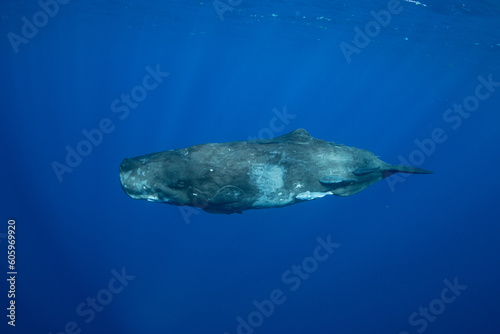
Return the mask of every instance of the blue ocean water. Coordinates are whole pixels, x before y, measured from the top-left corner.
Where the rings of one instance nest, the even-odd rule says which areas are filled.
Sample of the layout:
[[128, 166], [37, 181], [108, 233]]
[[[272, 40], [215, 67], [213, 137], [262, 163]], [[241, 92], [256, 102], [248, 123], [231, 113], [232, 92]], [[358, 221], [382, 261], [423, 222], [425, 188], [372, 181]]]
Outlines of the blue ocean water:
[[[500, 120], [500, 4], [496, 1], [463, 0], [381, 1], [252, 1], [238, 0], [194, 1], [114, 1], [64, 0], [19, 1], [3, 0], [0, 6], [0, 62], [2, 160], [1, 227], [1, 333], [248, 333], [499, 333], [500, 291], [500, 232], [498, 211]], [[281, 135], [302, 127], [314, 137], [372, 151], [388, 163], [410, 163], [436, 173], [386, 179], [351, 197], [328, 197], [280, 209], [250, 210], [240, 215], [212, 215], [199, 210], [133, 200], [122, 191], [117, 172], [122, 159], [202, 143], [267, 138]], [[15, 221], [15, 297], [8, 296], [11, 289], [7, 253], [9, 220]], [[15, 301], [15, 322], [8, 316], [11, 301]]]

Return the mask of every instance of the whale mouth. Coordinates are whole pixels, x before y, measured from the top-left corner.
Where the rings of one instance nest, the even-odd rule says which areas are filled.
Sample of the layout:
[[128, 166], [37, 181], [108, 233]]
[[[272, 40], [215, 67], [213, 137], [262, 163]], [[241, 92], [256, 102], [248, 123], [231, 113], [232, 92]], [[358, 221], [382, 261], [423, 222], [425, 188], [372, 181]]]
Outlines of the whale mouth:
[[172, 197], [172, 190], [165, 186], [154, 181], [154, 178], [147, 177], [148, 173], [148, 169], [141, 160], [139, 163], [136, 159], [127, 158], [123, 160], [119, 167], [120, 171], [119, 175], [120, 179], [120, 183], [123, 190], [130, 198], [141, 200], [145, 200], [152, 202], [170, 203], [175, 202]]
[[130, 159], [124, 159], [120, 165], [119, 172], [120, 183], [122, 188], [126, 194], [133, 198], [137, 198], [135, 193], [137, 192], [136, 185], [133, 184], [134, 178], [135, 177], [131, 176], [133, 169], [132, 164], [132, 160]]
[[124, 159], [120, 165], [120, 174], [119, 172], [121, 186], [125, 193], [132, 198], [137, 199], [143, 199], [155, 201], [159, 198], [154, 192], [149, 183], [148, 179], [144, 177], [143, 173], [137, 163], [132, 159]]

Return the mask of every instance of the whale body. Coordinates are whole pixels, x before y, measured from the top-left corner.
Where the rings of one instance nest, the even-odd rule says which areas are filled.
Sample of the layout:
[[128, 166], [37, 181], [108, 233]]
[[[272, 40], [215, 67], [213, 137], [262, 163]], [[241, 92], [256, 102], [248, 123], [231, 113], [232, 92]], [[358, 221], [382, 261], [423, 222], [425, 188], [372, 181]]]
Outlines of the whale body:
[[299, 129], [285, 135], [267, 140], [238, 141], [223, 143], [209, 143], [124, 159], [120, 166], [120, 179], [121, 185], [126, 194], [133, 198], [182, 206], [186, 205], [201, 208], [208, 213], [240, 213], [244, 210], [281, 207], [320, 198], [327, 195], [350, 196], [397, 172], [421, 174], [433, 173], [417, 167], [387, 164], [376, 157], [372, 152], [314, 138], [305, 129]]

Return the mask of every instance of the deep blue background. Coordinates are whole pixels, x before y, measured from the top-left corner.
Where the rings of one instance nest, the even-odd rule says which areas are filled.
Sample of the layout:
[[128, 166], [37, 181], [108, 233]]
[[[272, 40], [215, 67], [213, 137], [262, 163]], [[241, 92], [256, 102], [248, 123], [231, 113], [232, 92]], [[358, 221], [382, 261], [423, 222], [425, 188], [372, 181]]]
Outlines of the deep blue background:
[[[369, 11], [387, 9], [387, 1], [242, 1], [220, 19], [210, 1], [72, 1], [60, 7], [59, 12], [15, 53], [7, 34], [21, 34], [23, 15], [31, 21], [40, 8], [36, 1], [2, 1], [0, 6], [1, 170], [2, 179], [0, 240], [2, 333], [60, 333], [69, 321], [75, 321], [83, 333], [237, 333], [237, 316], [245, 318], [256, 309], [251, 302], [268, 299], [272, 289], [283, 289], [286, 299], [254, 333], [415, 333], [423, 327], [410, 325], [407, 317], [440, 296], [446, 278], [469, 287], [424, 330], [428, 333], [498, 333], [500, 325], [499, 190], [500, 86], [454, 131], [442, 118], [446, 110], [474, 93], [480, 75], [500, 82], [500, 8], [497, 1], [445, 1], [402, 2], [403, 10], [348, 63], [338, 44], [352, 42], [355, 27], [362, 28], [373, 19]], [[432, 175], [412, 175], [392, 191], [385, 180], [349, 198], [332, 197], [280, 209], [248, 211], [241, 215], [214, 215], [196, 211], [186, 220], [177, 207], [132, 200], [123, 193], [118, 180], [118, 166], [123, 158], [208, 142], [244, 140], [270, 126], [274, 108], [295, 115], [275, 136], [303, 127], [314, 137], [370, 150], [388, 163], [399, 163], [399, 156], [407, 157], [417, 148], [414, 141], [428, 139], [435, 128], [442, 128], [448, 137], [420, 165], [436, 173]], [[55, 161], [64, 163], [67, 144], [74, 149], [84, 137], [80, 131], [95, 129], [103, 118], [110, 118], [116, 128], [60, 183], [50, 165]], [[295, 292], [282, 282], [281, 274], [313, 253], [318, 236], [342, 244]], [[17, 221], [17, 328], [6, 326], [6, 230], [9, 217]], [[111, 109], [112, 102], [141, 83], [147, 66], [156, 67], [171, 74], [122, 120]], [[90, 323], [76, 313], [77, 306], [109, 285], [113, 269], [136, 277]]]

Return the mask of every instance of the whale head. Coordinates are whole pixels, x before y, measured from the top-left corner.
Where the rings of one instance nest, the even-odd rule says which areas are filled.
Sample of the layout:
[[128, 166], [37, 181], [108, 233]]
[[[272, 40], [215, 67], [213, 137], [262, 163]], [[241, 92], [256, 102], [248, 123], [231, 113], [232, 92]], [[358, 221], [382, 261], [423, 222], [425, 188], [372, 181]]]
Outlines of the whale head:
[[189, 201], [186, 194], [186, 189], [190, 186], [182, 174], [182, 159], [174, 154], [167, 155], [163, 153], [159, 153], [140, 157], [124, 159], [120, 165], [120, 182], [123, 189], [127, 195], [135, 199], [141, 199], [153, 202], [160, 202], [179, 205], [185, 204]]

